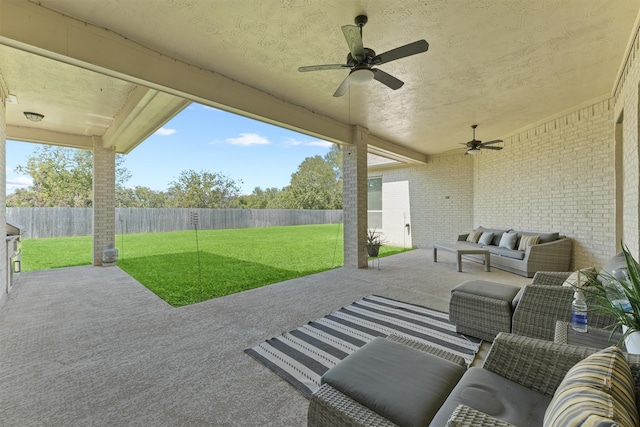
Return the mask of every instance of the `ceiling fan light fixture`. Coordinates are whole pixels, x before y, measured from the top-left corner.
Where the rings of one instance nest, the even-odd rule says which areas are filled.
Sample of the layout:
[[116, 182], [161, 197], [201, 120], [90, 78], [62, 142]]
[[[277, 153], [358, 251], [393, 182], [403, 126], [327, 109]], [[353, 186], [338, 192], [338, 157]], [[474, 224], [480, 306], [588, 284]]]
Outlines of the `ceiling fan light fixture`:
[[34, 122], [38, 122], [42, 120], [44, 117], [44, 115], [38, 113], [30, 112], [24, 112], [25, 117], [29, 120]]
[[374, 78], [374, 74], [372, 70], [364, 68], [360, 69], [353, 70], [349, 75], [349, 79], [351, 83], [359, 85], [365, 84], [369, 82]]
[[474, 155], [480, 153], [481, 150], [478, 148], [472, 148], [468, 150], [467, 153], [468, 154]]

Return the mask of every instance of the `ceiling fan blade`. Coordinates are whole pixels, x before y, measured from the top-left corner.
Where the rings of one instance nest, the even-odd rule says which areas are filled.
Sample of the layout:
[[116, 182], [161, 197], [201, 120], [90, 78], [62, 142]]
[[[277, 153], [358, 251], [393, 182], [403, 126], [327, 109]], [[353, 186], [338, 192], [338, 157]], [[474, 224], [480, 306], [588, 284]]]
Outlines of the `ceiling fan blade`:
[[504, 147], [502, 147], [486, 146], [483, 145], [479, 148], [483, 149], [496, 150], [500, 150]]
[[349, 76], [347, 76], [343, 81], [339, 87], [337, 89], [333, 95], [335, 97], [340, 97], [344, 95], [349, 88]]
[[492, 144], [499, 143], [503, 142], [503, 140], [493, 140], [491, 141], [483, 142], [482, 145]]
[[311, 71], [328, 70], [339, 69], [350, 68], [350, 66], [346, 64], [325, 64], [323, 65], [316, 65], [299, 67], [297, 71], [304, 72]]
[[403, 86], [404, 82], [379, 69], [372, 69], [374, 75], [374, 79], [382, 83], [392, 89], [396, 90]]
[[341, 27], [346, 40], [353, 58], [360, 62], [365, 59], [365, 52], [359, 27], [354, 25], [346, 25]]
[[415, 42], [396, 48], [378, 55], [374, 57], [371, 61], [372, 65], [379, 65], [402, 58], [423, 52], [427, 51], [430, 45], [424, 40], [420, 40]]

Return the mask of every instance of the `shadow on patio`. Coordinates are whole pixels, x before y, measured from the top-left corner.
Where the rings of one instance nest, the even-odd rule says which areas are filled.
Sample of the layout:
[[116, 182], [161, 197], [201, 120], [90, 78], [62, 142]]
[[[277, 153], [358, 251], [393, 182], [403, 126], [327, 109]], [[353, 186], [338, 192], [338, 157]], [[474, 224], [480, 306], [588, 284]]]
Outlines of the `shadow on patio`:
[[486, 274], [482, 265], [465, 261], [462, 273], [456, 273], [454, 254], [442, 254], [438, 263], [433, 263], [432, 250], [421, 249], [381, 259], [380, 269], [361, 270], [341, 268], [179, 308], [172, 308], [118, 268], [77, 267], [22, 274], [12, 293], [0, 301], [0, 399], [3, 403], [0, 425], [128, 425], [305, 426], [308, 402], [297, 390], [243, 352], [248, 347], [322, 316], [369, 294], [381, 295], [446, 311], [450, 289], [465, 280], [478, 279], [522, 285], [531, 280], [495, 269]]

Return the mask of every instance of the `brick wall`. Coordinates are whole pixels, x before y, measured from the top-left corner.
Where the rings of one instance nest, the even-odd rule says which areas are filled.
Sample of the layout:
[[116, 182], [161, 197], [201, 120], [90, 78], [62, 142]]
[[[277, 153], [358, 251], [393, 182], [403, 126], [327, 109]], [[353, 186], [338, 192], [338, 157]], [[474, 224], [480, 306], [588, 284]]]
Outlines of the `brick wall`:
[[[0, 84], [0, 164], [6, 165], [6, 97]], [[6, 245], [0, 243], [0, 297], [6, 292], [8, 283], [8, 271]], [[6, 236], [6, 214], [5, 209], [0, 209], [0, 236]], [[6, 168], [2, 168], [0, 172], [0, 188], [6, 188]], [[6, 191], [0, 191], [0, 206], [6, 206]]]
[[506, 139], [502, 151], [483, 151], [475, 157], [474, 224], [490, 227], [509, 227], [517, 230], [546, 231], [557, 231], [572, 238], [574, 242], [573, 261], [575, 267], [601, 266], [616, 251], [615, 232], [615, 173], [614, 160], [615, 146], [612, 101], [606, 100], [535, 127]]
[[621, 74], [614, 93], [615, 105], [614, 122], [622, 121], [622, 139], [621, 143], [622, 157], [621, 173], [622, 181], [622, 239], [637, 259], [640, 252], [640, 229], [639, 224], [640, 220], [639, 193], [640, 181], [639, 138], [638, 105], [640, 101], [639, 91], [640, 77], [640, 58], [638, 54], [640, 48], [638, 38], [636, 37], [626, 61], [623, 65]]
[[409, 188], [413, 247], [426, 247], [438, 242], [453, 242], [458, 235], [478, 226], [508, 228], [536, 231], [557, 231], [574, 239], [573, 263], [577, 267], [600, 266], [616, 252], [615, 223], [615, 148], [613, 100], [606, 100], [534, 127], [505, 139], [503, 151], [486, 151], [474, 156], [467, 156], [460, 154], [440, 156], [430, 159], [426, 165], [375, 171], [369, 175], [383, 175], [383, 204], [386, 197], [391, 197], [384, 184], [406, 178]]

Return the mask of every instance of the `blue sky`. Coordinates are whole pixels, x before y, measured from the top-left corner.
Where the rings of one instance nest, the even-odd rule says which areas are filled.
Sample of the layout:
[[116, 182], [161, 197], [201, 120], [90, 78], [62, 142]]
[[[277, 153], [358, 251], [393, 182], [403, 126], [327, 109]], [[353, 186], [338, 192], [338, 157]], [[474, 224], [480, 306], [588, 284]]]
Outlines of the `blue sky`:
[[[166, 190], [170, 182], [177, 179], [181, 171], [189, 169], [222, 173], [237, 181], [242, 181], [241, 187], [244, 194], [250, 194], [255, 187], [267, 188], [272, 187], [281, 188], [289, 184], [291, 175], [305, 158], [317, 155], [325, 156], [332, 144], [302, 134], [198, 104], [193, 103], [127, 155], [124, 165], [133, 175], [125, 185], [129, 187], [142, 186], [157, 190]], [[35, 144], [7, 140], [6, 146], [7, 182], [7, 194], [31, 184], [31, 178], [14, 172], [17, 165], [26, 165], [27, 159], [36, 148]]]

